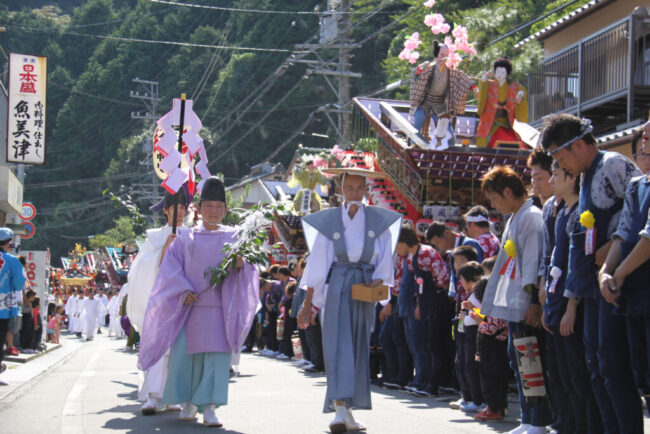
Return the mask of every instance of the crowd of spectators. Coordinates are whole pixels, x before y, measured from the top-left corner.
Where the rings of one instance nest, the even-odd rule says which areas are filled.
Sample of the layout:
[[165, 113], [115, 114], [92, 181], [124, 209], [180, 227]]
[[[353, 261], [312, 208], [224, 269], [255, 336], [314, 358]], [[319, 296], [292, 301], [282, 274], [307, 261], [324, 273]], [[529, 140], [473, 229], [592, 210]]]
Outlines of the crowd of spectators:
[[[374, 385], [422, 397], [448, 397], [450, 407], [461, 411], [481, 422], [501, 421], [508, 413], [508, 392], [517, 394], [521, 411], [521, 425], [511, 433], [540, 433], [548, 428], [560, 432], [642, 432], [641, 404], [649, 399], [647, 341], [639, 330], [647, 329], [647, 312], [622, 307], [627, 297], [608, 280], [617, 268], [607, 264], [609, 247], [626, 238], [640, 239], [633, 231], [647, 227], [647, 210], [635, 213], [640, 204], [629, 184], [649, 185], [650, 155], [647, 151], [647, 132], [635, 135], [635, 163], [619, 154], [596, 152], [610, 167], [608, 189], [597, 193], [611, 196], [622, 204], [611, 216], [610, 231], [599, 236], [593, 268], [583, 276], [569, 263], [570, 239], [583, 222], [577, 213], [584, 193], [579, 170], [570, 171], [570, 163], [555, 161], [548, 150], [534, 150], [527, 163], [532, 172], [532, 191], [526, 191], [522, 178], [508, 167], [494, 167], [483, 179], [482, 189], [492, 206], [504, 214], [504, 236], [500, 239], [486, 207], [473, 206], [459, 223], [433, 222], [422, 238], [408, 222], [402, 226], [395, 254], [395, 283], [389, 299], [377, 304], [371, 348], [371, 378]], [[321, 327], [318, 310], [314, 308], [310, 327], [297, 330], [296, 317], [306, 294], [300, 283], [308, 256], [286, 266], [274, 265], [260, 275], [260, 308], [243, 350], [250, 353], [255, 345], [262, 355], [280, 360], [296, 359], [296, 365], [309, 373], [324, 373]], [[602, 326], [584, 317], [592, 296], [613, 326], [623, 323], [615, 357], [619, 371], [599, 373], [592, 357], [601, 357], [601, 369], [613, 358], [591, 352], [588, 336]], [[580, 118], [559, 116], [546, 132], [547, 149], [563, 138], [562, 127], [582, 146], [594, 146]], [[508, 294], [509, 279], [527, 295], [522, 318], [515, 320], [503, 313], [514, 300], [498, 300], [499, 294]], [[532, 359], [538, 358], [537, 373], [521, 372], [522, 348], [514, 342], [522, 338], [533, 338]], [[571, 290], [584, 284], [583, 279], [593, 283], [594, 294], [578, 296]], [[605, 376], [605, 387], [600, 388], [596, 375]], [[481, 309], [488, 293], [490, 309]], [[529, 393], [534, 388], [542, 388], [539, 397]], [[646, 288], [649, 275], [639, 277]], [[614, 378], [631, 382], [614, 384]], [[596, 281], [600, 266], [600, 286]]]

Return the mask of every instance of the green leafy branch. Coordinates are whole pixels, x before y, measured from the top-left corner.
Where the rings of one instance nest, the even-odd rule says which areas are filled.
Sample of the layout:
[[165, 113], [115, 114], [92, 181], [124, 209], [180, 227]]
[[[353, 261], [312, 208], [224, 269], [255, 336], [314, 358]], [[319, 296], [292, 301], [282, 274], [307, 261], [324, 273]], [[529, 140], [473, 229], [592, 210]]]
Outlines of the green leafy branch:
[[210, 278], [210, 287], [217, 286], [226, 278], [232, 269], [236, 267], [238, 256], [247, 264], [266, 266], [270, 263], [265, 245], [268, 240], [267, 228], [275, 219], [278, 212], [285, 212], [285, 206], [277, 204], [272, 205], [264, 204], [258, 204], [247, 210], [241, 209], [232, 209], [228, 211], [237, 214], [241, 222], [237, 227], [236, 241], [224, 245], [222, 251], [224, 258], [219, 266], [209, 267], [204, 273], [204, 277]]

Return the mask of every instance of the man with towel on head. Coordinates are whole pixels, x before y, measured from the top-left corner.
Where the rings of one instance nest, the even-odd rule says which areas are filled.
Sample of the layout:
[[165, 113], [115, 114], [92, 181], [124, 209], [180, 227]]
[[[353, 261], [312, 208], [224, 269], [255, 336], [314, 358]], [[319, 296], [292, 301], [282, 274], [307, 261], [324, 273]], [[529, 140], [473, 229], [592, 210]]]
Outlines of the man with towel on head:
[[394, 274], [393, 254], [398, 239], [402, 216], [398, 213], [377, 207], [364, 205], [363, 200], [367, 192], [366, 178], [380, 178], [384, 175], [369, 170], [353, 168], [325, 169], [325, 173], [342, 175], [341, 185], [345, 201], [342, 206], [321, 211], [302, 218], [305, 236], [310, 252], [309, 260], [300, 285], [307, 291], [304, 303], [298, 316], [299, 325], [304, 328], [308, 325], [312, 316], [320, 310], [327, 384], [324, 412], [335, 410], [336, 416], [329, 426], [332, 433], [364, 430], [364, 426], [353, 418], [351, 408], [371, 409], [369, 360], [370, 350], [370, 338], [375, 316], [375, 303], [352, 299], [352, 284], [362, 284], [374, 288], [384, 285], [392, 286]]

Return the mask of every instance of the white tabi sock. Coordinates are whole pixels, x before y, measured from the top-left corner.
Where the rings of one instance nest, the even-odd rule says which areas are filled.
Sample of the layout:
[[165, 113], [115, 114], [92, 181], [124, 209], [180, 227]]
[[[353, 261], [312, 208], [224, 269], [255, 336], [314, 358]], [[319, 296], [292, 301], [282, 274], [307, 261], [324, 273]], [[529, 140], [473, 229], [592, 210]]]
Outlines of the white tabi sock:
[[530, 426], [529, 424], [522, 424], [516, 428], [512, 430], [507, 432], [506, 434], [522, 434], [526, 433]]

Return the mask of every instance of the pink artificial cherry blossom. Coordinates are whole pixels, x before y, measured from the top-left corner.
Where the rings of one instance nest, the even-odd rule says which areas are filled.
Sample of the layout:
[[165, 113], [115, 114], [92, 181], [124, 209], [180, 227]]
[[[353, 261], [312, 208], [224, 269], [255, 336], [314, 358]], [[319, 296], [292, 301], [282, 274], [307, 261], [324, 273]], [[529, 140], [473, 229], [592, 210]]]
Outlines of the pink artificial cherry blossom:
[[414, 64], [416, 63], [420, 56], [420, 53], [416, 52], [417, 51], [413, 51], [409, 53], [408, 59], [409, 63]]
[[450, 52], [446, 62], [446, 66], [450, 69], [456, 69], [461, 62], [463, 60], [457, 52]]
[[418, 32], [414, 32], [405, 42], [404, 44], [404, 48], [409, 51], [411, 51], [417, 49], [422, 42], [419, 40], [419, 36], [420, 36]]
[[450, 26], [446, 23], [440, 23], [442, 24], [438, 24], [431, 27], [431, 30], [434, 35], [441, 34], [445, 34], [449, 32], [450, 28]]
[[452, 35], [458, 40], [467, 42], [468, 38], [468, 32], [466, 28], [464, 26], [458, 25], [459, 26], [455, 26], [454, 30], [452, 31]]
[[446, 22], [443, 16], [439, 13], [432, 13], [425, 16], [424, 23], [426, 26], [431, 27], [439, 25]]
[[341, 149], [340, 149], [338, 145], [336, 145], [332, 148], [331, 153], [331, 155], [335, 157], [338, 161], [341, 161], [343, 159], [345, 152]]
[[314, 167], [323, 167], [325, 168], [329, 166], [328, 162], [324, 159], [321, 157], [316, 157], [315, 159], [314, 157], [313, 163]]
[[425, 2], [422, 4], [426, 7], [431, 8], [435, 5], [435, 0], [429, 0]]
[[476, 55], [476, 51], [473, 46], [465, 41], [457, 41], [459, 40], [455, 41], [456, 49], [458, 51], [462, 51], [471, 56]]
[[444, 45], [449, 49], [449, 53], [455, 52], [457, 49], [457, 47], [455, 43], [450, 36], [446, 36], [444, 40]]

